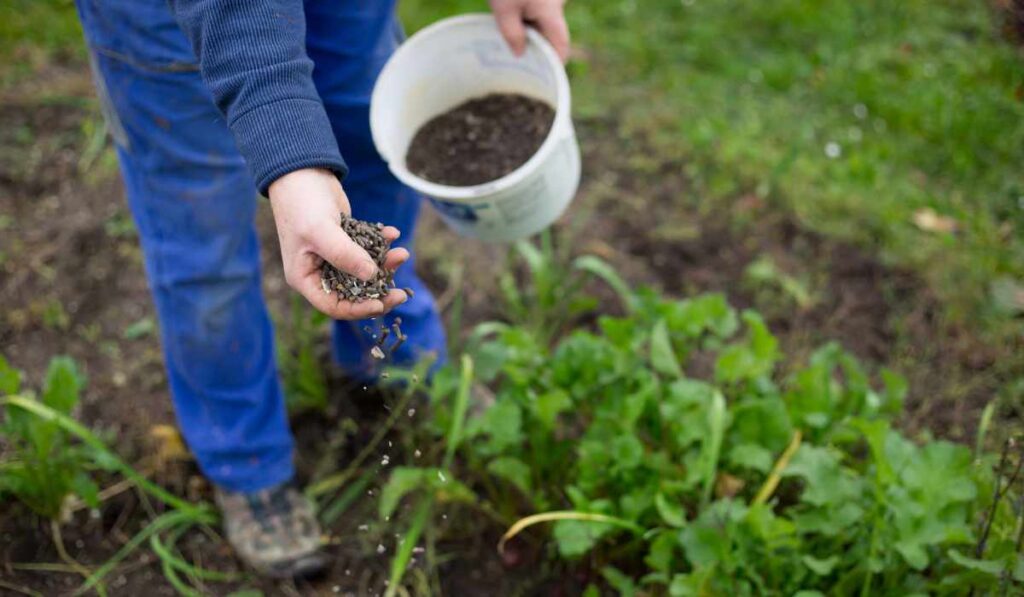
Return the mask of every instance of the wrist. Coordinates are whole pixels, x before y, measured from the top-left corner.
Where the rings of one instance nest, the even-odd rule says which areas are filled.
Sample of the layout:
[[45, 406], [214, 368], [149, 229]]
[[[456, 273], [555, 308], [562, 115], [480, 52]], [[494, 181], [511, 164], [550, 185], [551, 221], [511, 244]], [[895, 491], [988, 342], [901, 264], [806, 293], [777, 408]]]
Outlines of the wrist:
[[323, 168], [302, 168], [288, 173], [274, 180], [268, 187], [268, 196], [272, 202], [279, 197], [285, 197], [297, 193], [301, 194], [320, 193], [326, 192], [333, 195], [342, 193], [341, 184], [334, 172]]

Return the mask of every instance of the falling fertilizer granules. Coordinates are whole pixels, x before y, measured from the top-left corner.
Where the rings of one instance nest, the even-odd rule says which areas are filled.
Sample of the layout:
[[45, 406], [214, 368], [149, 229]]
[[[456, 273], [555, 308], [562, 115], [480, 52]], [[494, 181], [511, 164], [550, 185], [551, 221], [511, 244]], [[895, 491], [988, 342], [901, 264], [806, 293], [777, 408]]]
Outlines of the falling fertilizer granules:
[[[379, 330], [375, 332], [373, 328], [369, 326], [364, 326], [364, 331], [374, 339], [375, 343], [369, 352], [374, 359], [381, 360], [393, 355], [406, 340], [407, 336], [402, 332], [401, 328], [402, 318], [396, 317], [389, 328], [386, 324], [381, 324]], [[387, 345], [389, 338], [393, 336], [394, 340], [390, 346]]]
[[336, 293], [340, 301], [362, 302], [367, 300], [382, 299], [394, 287], [393, 272], [384, 267], [385, 262], [391, 243], [382, 234], [384, 226], [380, 223], [375, 224], [355, 219], [342, 212], [340, 220], [340, 225], [344, 232], [357, 244], [365, 250], [378, 267], [378, 272], [374, 278], [366, 282], [339, 270], [329, 263], [325, 261], [321, 268], [321, 281], [324, 292], [328, 294]]

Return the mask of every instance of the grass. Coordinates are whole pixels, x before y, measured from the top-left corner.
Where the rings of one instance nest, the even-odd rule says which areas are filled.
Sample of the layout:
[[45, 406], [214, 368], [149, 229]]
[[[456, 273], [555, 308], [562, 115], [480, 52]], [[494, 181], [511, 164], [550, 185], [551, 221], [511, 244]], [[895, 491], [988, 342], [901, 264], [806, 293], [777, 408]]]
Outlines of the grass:
[[[693, 185], [677, 199], [711, 207], [751, 193], [794, 212], [804, 224], [826, 234], [873, 247], [891, 263], [918, 269], [946, 301], [949, 318], [1019, 334], [1020, 325], [1007, 325], [1023, 306], [1007, 299], [1024, 286], [1024, 178], [1019, 171], [1020, 148], [1024, 145], [1024, 78], [1021, 51], [999, 37], [998, 21], [988, 3], [975, 0], [909, 1], [784, 0], [751, 5], [737, 0], [705, 1], [622, 0], [611, 2], [570, 2], [567, 10], [579, 56], [571, 65], [576, 117], [597, 122], [613, 117], [622, 155], [640, 175], [652, 175], [665, 164], [683, 169]], [[22, 79], [50, 60], [85, 57], [72, 0], [10, 0], [0, 11], [0, 86]], [[404, 0], [400, 12], [410, 32], [452, 13], [487, 10], [484, 0]], [[928, 213], [949, 219], [953, 233], [929, 228]]]
[[[918, 269], [941, 294], [954, 321], [982, 322], [995, 331], [1008, 322], [1008, 307], [993, 300], [992, 289], [1024, 283], [1024, 177], [1019, 169], [1020, 148], [1024, 146], [1024, 71], [1019, 50], [999, 38], [997, 22], [986, 3], [966, 0], [883, 2], [788, 0], [769, 3], [635, 0], [568, 3], [569, 21], [582, 58], [570, 65], [577, 119], [615, 119], [624, 159], [641, 175], [653, 175], [667, 163], [683, 169], [693, 185], [677, 199], [712, 206], [750, 193], [795, 212], [804, 224], [826, 234], [873, 247], [891, 263]], [[483, 8], [483, 1], [405, 1], [404, 18], [412, 29], [448, 14]], [[953, 220], [954, 233], [921, 229], [914, 216], [927, 209]]]
[[85, 54], [82, 33], [73, 0], [5, 0], [0, 6], [0, 88], [23, 79], [48, 63], [58, 59], [75, 59], [84, 62]]

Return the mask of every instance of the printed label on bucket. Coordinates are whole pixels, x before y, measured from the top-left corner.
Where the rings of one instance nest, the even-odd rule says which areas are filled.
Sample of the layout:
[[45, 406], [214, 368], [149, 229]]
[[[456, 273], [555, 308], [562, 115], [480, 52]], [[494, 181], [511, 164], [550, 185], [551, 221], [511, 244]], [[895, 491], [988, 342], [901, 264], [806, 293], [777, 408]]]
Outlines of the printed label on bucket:
[[472, 205], [437, 199], [432, 197], [427, 197], [435, 208], [445, 216], [457, 221], [469, 223], [473, 223], [477, 222], [481, 219], [479, 211], [487, 209], [491, 207], [488, 203]]

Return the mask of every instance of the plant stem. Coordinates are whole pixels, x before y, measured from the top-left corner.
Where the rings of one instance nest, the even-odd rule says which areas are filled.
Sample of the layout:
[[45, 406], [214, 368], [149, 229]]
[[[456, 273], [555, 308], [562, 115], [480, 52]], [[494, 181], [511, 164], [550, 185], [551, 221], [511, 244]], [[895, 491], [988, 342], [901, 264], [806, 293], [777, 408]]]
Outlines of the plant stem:
[[88, 569], [69, 554], [66, 550], [61, 531], [59, 522], [55, 519], [50, 519], [50, 527], [52, 540], [61, 560], [85, 578], [89, 577], [91, 573]]

